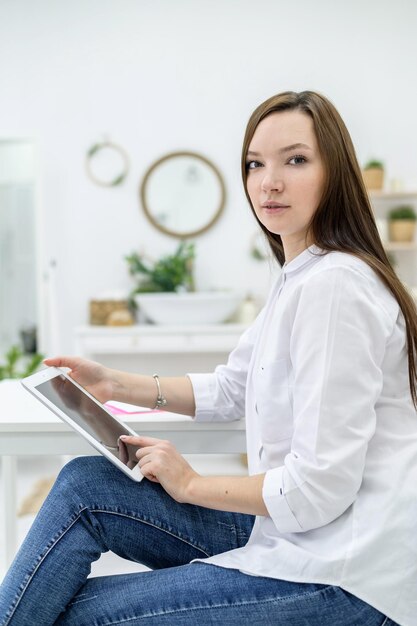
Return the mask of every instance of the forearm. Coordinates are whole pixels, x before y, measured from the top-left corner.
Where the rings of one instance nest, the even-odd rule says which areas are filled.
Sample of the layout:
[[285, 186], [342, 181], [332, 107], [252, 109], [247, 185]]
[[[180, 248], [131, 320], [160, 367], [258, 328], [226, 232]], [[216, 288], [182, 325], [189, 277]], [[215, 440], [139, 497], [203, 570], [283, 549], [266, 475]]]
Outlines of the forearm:
[[[156, 404], [157, 392], [157, 387], [155, 379], [151, 376], [139, 375], [115, 370], [111, 370], [110, 375], [113, 382], [113, 395], [112, 399], [136, 405], [154, 408]], [[166, 410], [177, 413], [193, 416], [195, 415], [195, 403], [193, 390], [191, 382], [187, 376], [182, 377], [160, 377], [161, 392], [167, 401]]]
[[245, 513], [255, 515], [270, 516], [263, 499], [263, 486], [265, 474], [241, 477], [229, 476], [215, 476], [207, 477], [199, 475], [169, 441], [146, 436], [122, 436], [123, 440], [128, 444], [137, 446], [136, 456], [139, 462], [139, 466], [144, 476], [151, 481], [159, 482], [166, 491], [178, 502], [184, 504], [193, 504], [218, 510]]
[[244, 513], [263, 516], [269, 516], [269, 514], [262, 497], [262, 488], [265, 474], [258, 474], [258, 475], [242, 477], [228, 476], [208, 477], [197, 475], [193, 477], [188, 486], [185, 497], [187, 503], [194, 504], [218, 510]]

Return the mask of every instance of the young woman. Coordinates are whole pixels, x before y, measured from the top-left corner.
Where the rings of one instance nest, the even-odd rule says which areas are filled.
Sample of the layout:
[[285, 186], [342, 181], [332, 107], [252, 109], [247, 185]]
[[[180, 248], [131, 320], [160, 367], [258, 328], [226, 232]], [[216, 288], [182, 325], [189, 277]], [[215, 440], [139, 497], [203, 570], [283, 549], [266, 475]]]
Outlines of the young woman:
[[[416, 364], [417, 320], [415, 305], [391, 268], [380, 241], [349, 134], [333, 105], [315, 92], [285, 93], [272, 97], [257, 108], [249, 120], [243, 145], [242, 168], [244, 185], [252, 209], [283, 271], [255, 323], [246, 331], [227, 362], [210, 374], [190, 374], [183, 378], [155, 378], [119, 372], [79, 358], [61, 357], [46, 359], [45, 364], [70, 367], [72, 377], [103, 402], [114, 399], [154, 408], [160, 387], [169, 410], [194, 416], [196, 420], [231, 420], [246, 416], [249, 471], [248, 477], [205, 477], [198, 475], [168, 441], [133, 436], [126, 441], [140, 446], [138, 460], [146, 479], [137, 485], [100, 456], [75, 459], [64, 467], [0, 588], [0, 625], [38, 625], [249, 624], [348, 626], [417, 625], [417, 459]], [[151, 572], [87, 579], [91, 563], [107, 550], [150, 566]]]

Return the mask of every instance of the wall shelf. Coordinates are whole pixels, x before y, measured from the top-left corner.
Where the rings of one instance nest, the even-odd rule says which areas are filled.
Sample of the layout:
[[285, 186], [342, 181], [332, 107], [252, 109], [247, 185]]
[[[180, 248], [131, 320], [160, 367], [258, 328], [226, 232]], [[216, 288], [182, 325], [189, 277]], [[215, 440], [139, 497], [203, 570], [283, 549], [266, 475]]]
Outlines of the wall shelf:
[[[368, 194], [380, 232], [385, 250], [393, 255], [393, 260], [397, 274], [404, 283], [410, 287], [417, 285], [417, 265], [416, 261], [417, 245], [417, 241], [407, 242], [392, 242], [385, 239], [388, 235], [388, 217], [390, 210], [399, 205], [407, 204], [412, 206], [417, 212], [417, 190], [411, 190], [394, 191], [374, 190], [368, 190]], [[382, 223], [382, 229], [380, 224], [378, 225], [378, 221]]]
[[395, 191], [373, 190], [369, 190], [368, 193], [370, 200], [377, 199], [394, 201], [396, 200], [400, 201], [409, 198], [413, 199], [417, 198], [417, 191]]
[[386, 251], [390, 252], [409, 251], [417, 251], [417, 242], [383, 242], [384, 247]]

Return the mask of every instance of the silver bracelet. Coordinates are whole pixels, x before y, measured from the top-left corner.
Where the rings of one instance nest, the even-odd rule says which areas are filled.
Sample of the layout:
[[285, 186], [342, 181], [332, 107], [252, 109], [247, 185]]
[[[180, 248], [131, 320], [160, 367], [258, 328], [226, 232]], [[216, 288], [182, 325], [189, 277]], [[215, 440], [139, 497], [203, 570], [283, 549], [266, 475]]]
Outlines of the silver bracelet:
[[157, 387], [157, 395], [156, 404], [154, 408], [155, 411], [155, 409], [159, 409], [166, 406], [167, 402], [166, 398], [162, 395], [159, 377], [157, 374], [153, 374], [153, 378], [155, 379]]

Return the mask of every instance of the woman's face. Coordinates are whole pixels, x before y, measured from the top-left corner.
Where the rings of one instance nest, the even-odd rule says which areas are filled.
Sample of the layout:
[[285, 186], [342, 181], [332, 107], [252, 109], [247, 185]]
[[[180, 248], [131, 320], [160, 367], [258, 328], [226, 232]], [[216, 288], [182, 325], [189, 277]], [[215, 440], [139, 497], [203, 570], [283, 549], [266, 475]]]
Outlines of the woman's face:
[[270, 232], [281, 236], [287, 261], [305, 248], [305, 239], [309, 223], [317, 208], [322, 196], [325, 177], [325, 169], [318, 147], [311, 116], [297, 110], [272, 113], [260, 122], [249, 145], [246, 162], [247, 174], [247, 190], [258, 219]]

